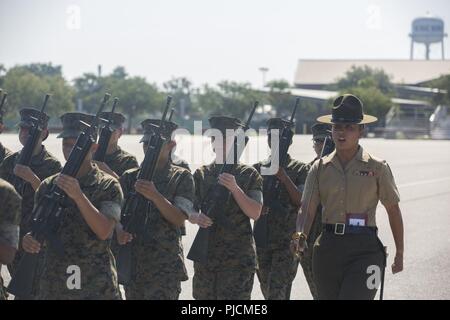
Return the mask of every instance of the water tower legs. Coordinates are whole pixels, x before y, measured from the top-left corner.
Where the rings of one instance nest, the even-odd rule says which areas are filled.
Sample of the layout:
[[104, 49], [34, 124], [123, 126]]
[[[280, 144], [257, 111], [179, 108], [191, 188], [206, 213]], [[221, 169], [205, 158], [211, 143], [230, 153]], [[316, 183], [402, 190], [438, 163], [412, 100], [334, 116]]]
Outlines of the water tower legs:
[[414, 42], [415, 41], [411, 40], [410, 56], [410, 60], [413, 60], [413, 54], [414, 46]]

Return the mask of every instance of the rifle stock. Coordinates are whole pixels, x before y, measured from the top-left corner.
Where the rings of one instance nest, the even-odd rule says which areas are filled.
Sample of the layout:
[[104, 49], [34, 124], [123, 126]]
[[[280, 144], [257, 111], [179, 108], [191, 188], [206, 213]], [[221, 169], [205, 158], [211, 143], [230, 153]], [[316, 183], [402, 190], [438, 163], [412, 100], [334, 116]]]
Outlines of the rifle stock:
[[2, 97], [1, 101], [0, 104], [0, 119], [2, 118], [3, 114], [3, 108], [6, 103], [7, 95], [6, 91], [3, 95], [2, 94], [3, 90], [1, 88], [0, 91], [0, 97], [1, 95]]

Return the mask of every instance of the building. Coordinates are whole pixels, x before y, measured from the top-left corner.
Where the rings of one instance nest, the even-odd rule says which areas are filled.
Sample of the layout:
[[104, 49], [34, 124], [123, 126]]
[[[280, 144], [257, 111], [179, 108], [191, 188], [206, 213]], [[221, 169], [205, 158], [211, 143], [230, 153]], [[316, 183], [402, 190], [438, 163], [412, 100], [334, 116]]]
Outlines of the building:
[[450, 60], [338, 60], [334, 59], [326, 60], [302, 59], [298, 61], [294, 79], [294, 88], [290, 89], [290, 94], [300, 97], [303, 103], [316, 105], [315, 113], [307, 112], [298, 118], [297, 130], [303, 131], [314, 123], [316, 117], [329, 111], [329, 101], [338, 95], [338, 92], [326, 90], [354, 66], [359, 67], [367, 66], [373, 69], [380, 69], [389, 75], [396, 88], [396, 96], [392, 101], [393, 105], [383, 122], [387, 126], [382, 130], [374, 130], [378, 133], [383, 133], [387, 137], [396, 137], [398, 132], [402, 132], [404, 137], [410, 138], [428, 135], [430, 128], [429, 119], [436, 106], [432, 106], [428, 101], [440, 91], [433, 88], [420, 87], [425, 83], [450, 73]]

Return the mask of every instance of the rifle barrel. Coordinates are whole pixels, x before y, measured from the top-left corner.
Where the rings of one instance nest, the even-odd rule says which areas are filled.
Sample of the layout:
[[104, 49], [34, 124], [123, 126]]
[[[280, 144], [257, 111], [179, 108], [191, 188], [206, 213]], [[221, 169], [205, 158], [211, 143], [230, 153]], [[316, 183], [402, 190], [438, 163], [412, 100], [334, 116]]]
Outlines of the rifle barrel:
[[296, 100], [293, 112], [291, 116], [290, 122], [293, 123], [297, 109], [299, 105], [300, 101], [300, 97], [297, 97]]
[[[5, 103], [6, 103], [7, 94], [6, 91], [3, 95], [0, 105], [0, 113], [2, 109]], [[1, 95], [1, 90], [0, 93]]]
[[112, 109], [111, 112], [111, 117], [114, 112], [115, 110], [115, 108], [119, 100], [118, 97], [115, 97], [113, 103]]
[[255, 111], [259, 104], [259, 101], [255, 101], [252, 109], [245, 125], [246, 130], [248, 128], [249, 128], [250, 123]]

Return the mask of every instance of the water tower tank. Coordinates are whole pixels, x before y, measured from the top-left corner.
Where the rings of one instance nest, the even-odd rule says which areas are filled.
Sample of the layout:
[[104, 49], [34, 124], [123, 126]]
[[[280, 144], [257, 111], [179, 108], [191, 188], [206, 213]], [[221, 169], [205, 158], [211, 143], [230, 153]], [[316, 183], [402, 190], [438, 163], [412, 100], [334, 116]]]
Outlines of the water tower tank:
[[442, 19], [435, 17], [421, 17], [413, 20], [412, 25], [412, 30], [409, 35], [411, 38], [411, 60], [413, 56], [413, 50], [414, 42], [425, 44], [426, 48], [426, 59], [429, 60], [429, 48], [430, 44], [435, 43], [442, 43], [442, 59], [444, 59], [444, 39], [447, 35], [444, 31], [444, 22]]

